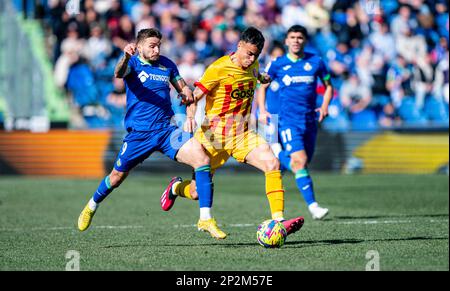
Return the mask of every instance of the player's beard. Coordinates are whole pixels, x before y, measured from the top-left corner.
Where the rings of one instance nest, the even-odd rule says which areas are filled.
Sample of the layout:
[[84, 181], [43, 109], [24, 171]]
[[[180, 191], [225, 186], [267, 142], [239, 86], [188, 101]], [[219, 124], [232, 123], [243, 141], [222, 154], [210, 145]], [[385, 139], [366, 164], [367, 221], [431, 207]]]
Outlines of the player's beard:
[[144, 52], [142, 56], [143, 56], [144, 60], [145, 60], [149, 62], [153, 62], [158, 61], [160, 56], [158, 55], [160, 54], [156, 55], [150, 56]]
[[151, 61], [158, 61], [159, 59], [159, 55], [155, 55], [157, 56], [154, 56], [148, 59]]

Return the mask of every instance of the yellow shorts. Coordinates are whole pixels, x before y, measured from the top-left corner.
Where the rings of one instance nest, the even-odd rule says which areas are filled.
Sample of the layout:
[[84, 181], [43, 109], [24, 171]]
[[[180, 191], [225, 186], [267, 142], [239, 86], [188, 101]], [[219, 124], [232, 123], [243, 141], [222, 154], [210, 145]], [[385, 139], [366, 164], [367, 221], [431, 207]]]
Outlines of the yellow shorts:
[[266, 140], [252, 130], [248, 130], [241, 134], [236, 136], [223, 139], [221, 136], [217, 139], [214, 138], [214, 135], [207, 137], [201, 127], [195, 132], [194, 138], [202, 144], [210, 158], [212, 172], [224, 165], [231, 156], [241, 163], [244, 163], [248, 154], [260, 145], [267, 144]]

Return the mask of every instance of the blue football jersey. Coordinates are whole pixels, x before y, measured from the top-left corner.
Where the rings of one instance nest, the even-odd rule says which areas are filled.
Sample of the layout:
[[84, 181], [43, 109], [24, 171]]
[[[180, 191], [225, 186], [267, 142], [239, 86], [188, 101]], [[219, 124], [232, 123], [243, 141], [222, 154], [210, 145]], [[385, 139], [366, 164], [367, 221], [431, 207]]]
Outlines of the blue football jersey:
[[280, 85], [277, 80], [273, 80], [270, 84], [266, 91], [266, 110], [271, 114], [279, 114], [280, 106], [280, 100], [278, 94], [280, 89]]
[[132, 56], [128, 64], [129, 72], [124, 79], [126, 89], [127, 101], [127, 110], [125, 118], [125, 126], [128, 131], [134, 130], [137, 131], [152, 131], [167, 128], [174, 114], [171, 103], [170, 92], [170, 81], [180, 78], [178, 70], [175, 64], [166, 57], [161, 56], [157, 62], [149, 63], [142, 60], [137, 56]]
[[280, 105], [280, 123], [295, 123], [309, 119], [314, 120], [315, 114], [317, 94], [316, 92], [318, 79], [327, 80], [331, 77], [324, 63], [320, 57], [311, 53], [305, 52], [304, 58], [295, 61], [287, 55], [280, 57], [273, 61], [267, 69], [267, 72], [273, 80], [279, 84], [278, 94]]

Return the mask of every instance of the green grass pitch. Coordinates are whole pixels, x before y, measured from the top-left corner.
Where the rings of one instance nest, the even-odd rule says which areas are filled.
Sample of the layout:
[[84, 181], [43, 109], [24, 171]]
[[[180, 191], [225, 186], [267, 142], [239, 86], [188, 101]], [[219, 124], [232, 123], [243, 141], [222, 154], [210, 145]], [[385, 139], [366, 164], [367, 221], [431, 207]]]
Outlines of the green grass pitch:
[[365, 256], [376, 251], [380, 270], [449, 270], [449, 210], [448, 177], [443, 175], [363, 175], [313, 174], [318, 201], [330, 209], [330, 214], [325, 221], [313, 221], [307, 212], [305, 204], [296, 189], [294, 179], [288, 175], [284, 180], [286, 190], [285, 201], [287, 218], [299, 215], [305, 215], [305, 225], [300, 231], [288, 237], [285, 245], [279, 249], [265, 249], [257, 244], [256, 237], [257, 224], [270, 217], [269, 207], [264, 191], [264, 178], [262, 174], [237, 172], [232, 174], [218, 172], [215, 178], [214, 216], [230, 237], [218, 242], [195, 228], [199, 213], [197, 203], [179, 198], [170, 213], [160, 210], [159, 198], [171, 175], [131, 174], [121, 187], [102, 203], [89, 230], [82, 233], [75, 228], [78, 215], [98, 185], [98, 180], [70, 180], [39, 178], [0, 177], [0, 270], [65, 270], [72, 257], [65, 257], [72, 250], [79, 253], [80, 270], [214, 270], [218, 271], [327, 270], [365, 270], [373, 258]]

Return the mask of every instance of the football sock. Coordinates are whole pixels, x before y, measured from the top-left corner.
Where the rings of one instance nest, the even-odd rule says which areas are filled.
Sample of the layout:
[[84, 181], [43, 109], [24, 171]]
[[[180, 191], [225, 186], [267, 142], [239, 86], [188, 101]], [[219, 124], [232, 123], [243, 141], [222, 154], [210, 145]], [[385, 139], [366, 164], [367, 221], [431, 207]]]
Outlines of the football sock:
[[211, 209], [213, 202], [213, 188], [211, 171], [211, 167], [208, 165], [195, 169], [195, 174], [196, 186], [199, 199], [199, 207], [202, 208], [206, 207]]
[[98, 206], [98, 204], [92, 199], [94, 198], [91, 198], [88, 203], [89, 207], [92, 211], [96, 211], [96, 210]]
[[313, 182], [311, 178], [307, 169], [300, 169], [302, 170], [298, 170], [295, 176], [298, 188], [303, 196], [304, 199], [308, 206], [315, 202], [315, 197], [313, 185]]
[[200, 208], [200, 220], [207, 220], [212, 218], [211, 212], [211, 208], [207, 207], [204, 207]]
[[190, 192], [191, 186], [191, 181], [189, 180], [178, 183], [178, 184], [175, 185], [175, 191], [174, 191], [177, 196], [183, 197], [192, 200], [196, 200], [194, 199], [193, 199]]
[[92, 198], [95, 203], [101, 203], [114, 189], [111, 185], [109, 176], [106, 176], [106, 178], [102, 180], [97, 190], [94, 194]]
[[272, 219], [278, 220], [282, 220], [284, 215], [284, 192], [282, 182], [281, 172], [278, 170], [269, 172], [265, 173], [266, 179], [266, 194], [269, 201], [270, 209], [271, 209]]

